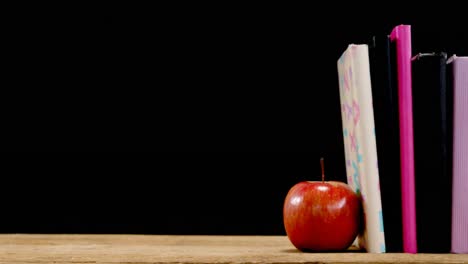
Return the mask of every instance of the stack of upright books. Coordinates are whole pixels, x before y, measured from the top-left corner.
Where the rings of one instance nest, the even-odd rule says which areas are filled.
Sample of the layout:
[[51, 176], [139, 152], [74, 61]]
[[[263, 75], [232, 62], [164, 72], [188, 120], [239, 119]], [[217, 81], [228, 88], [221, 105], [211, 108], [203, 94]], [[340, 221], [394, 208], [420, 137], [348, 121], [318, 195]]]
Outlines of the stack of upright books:
[[366, 226], [359, 238], [359, 245], [369, 252], [380, 253], [386, 252], [427, 253], [468, 253], [468, 57], [448, 56], [445, 52], [436, 52], [412, 54], [411, 26], [399, 25], [388, 35], [374, 36], [365, 44], [350, 44], [338, 61], [339, 86], [347, 177], [348, 183], [362, 198]]

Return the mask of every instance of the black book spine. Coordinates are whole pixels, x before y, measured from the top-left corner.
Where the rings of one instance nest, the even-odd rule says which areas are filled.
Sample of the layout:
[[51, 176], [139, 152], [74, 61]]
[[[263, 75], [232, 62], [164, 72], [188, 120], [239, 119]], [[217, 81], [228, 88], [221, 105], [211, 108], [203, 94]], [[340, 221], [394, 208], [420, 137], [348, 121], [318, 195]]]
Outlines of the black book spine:
[[417, 237], [419, 253], [450, 253], [451, 240], [451, 165], [450, 154], [451, 130], [448, 116], [450, 112], [448, 104], [450, 94], [447, 90], [446, 78], [447, 70], [446, 64], [447, 58], [445, 53], [438, 54], [433, 53], [429, 54], [419, 54], [413, 58], [413, 111], [414, 133], [415, 161], [416, 204], [417, 222]]
[[396, 64], [391, 61], [391, 45], [388, 36], [382, 35], [373, 38], [369, 46], [370, 63], [371, 69], [372, 93], [374, 110], [375, 128], [381, 193], [386, 249], [387, 252], [402, 252], [403, 248], [402, 227], [402, 212], [401, 189], [400, 162], [399, 133], [398, 98], [398, 93], [396, 85]]

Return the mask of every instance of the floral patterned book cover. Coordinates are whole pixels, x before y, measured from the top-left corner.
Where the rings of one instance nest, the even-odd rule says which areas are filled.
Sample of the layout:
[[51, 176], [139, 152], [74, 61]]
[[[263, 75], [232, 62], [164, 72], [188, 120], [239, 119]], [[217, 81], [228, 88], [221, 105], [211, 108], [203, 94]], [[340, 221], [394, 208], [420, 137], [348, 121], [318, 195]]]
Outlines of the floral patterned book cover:
[[358, 240], [359, 246], [372, 253], [385, 253], [384, 225], [382, 215], [377, 153], [375, 133], [369, 60], [369, 51], [367, 45], [350, 45], [338, 60], [339, 86], [346, 164], [347, 182], [362, 199], [364, 215], [364, 229]]

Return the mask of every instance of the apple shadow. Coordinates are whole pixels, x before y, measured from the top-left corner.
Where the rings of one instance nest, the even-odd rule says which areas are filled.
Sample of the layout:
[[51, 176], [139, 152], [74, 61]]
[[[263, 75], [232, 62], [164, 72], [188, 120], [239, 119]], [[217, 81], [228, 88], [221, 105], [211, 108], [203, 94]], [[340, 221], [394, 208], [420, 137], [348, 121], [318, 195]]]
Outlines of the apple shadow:
[[295, 249], [289, 249], [283, 250], [280, 252], [289, 253], [301, 253], [301, 251], [300, 250], [293, 248]]
[[306, 250], [308, 249], [301, 250], [294, 248], [290, 249], [286, 249], [281, 251], [281, 252], [288, 253], [365, 253], [366, 251], [361, 249], [353, 248], [348, 249], [348, 250], [330, 251], [320, 251]]

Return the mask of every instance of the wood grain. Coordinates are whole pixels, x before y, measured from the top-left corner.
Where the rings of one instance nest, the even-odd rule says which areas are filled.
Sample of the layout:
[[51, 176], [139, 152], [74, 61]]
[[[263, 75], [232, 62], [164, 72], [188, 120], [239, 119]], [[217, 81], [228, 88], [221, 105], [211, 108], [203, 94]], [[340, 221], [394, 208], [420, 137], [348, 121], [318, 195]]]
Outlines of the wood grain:
[[216, 263], [220, 264], [235, 263], [305, 263], [309, 264], [316, 263], [468, 263], [468, 255], [444, 254], [375, 254], [354, 252], [336, 253], [303, 253], [296, 250], [290, 243], [286, 237], [278, 236], [164, 236], [142, 235], [37, 235], [14, 234], [10, 235], [0, 235], [0, 263], [143, 263]]

